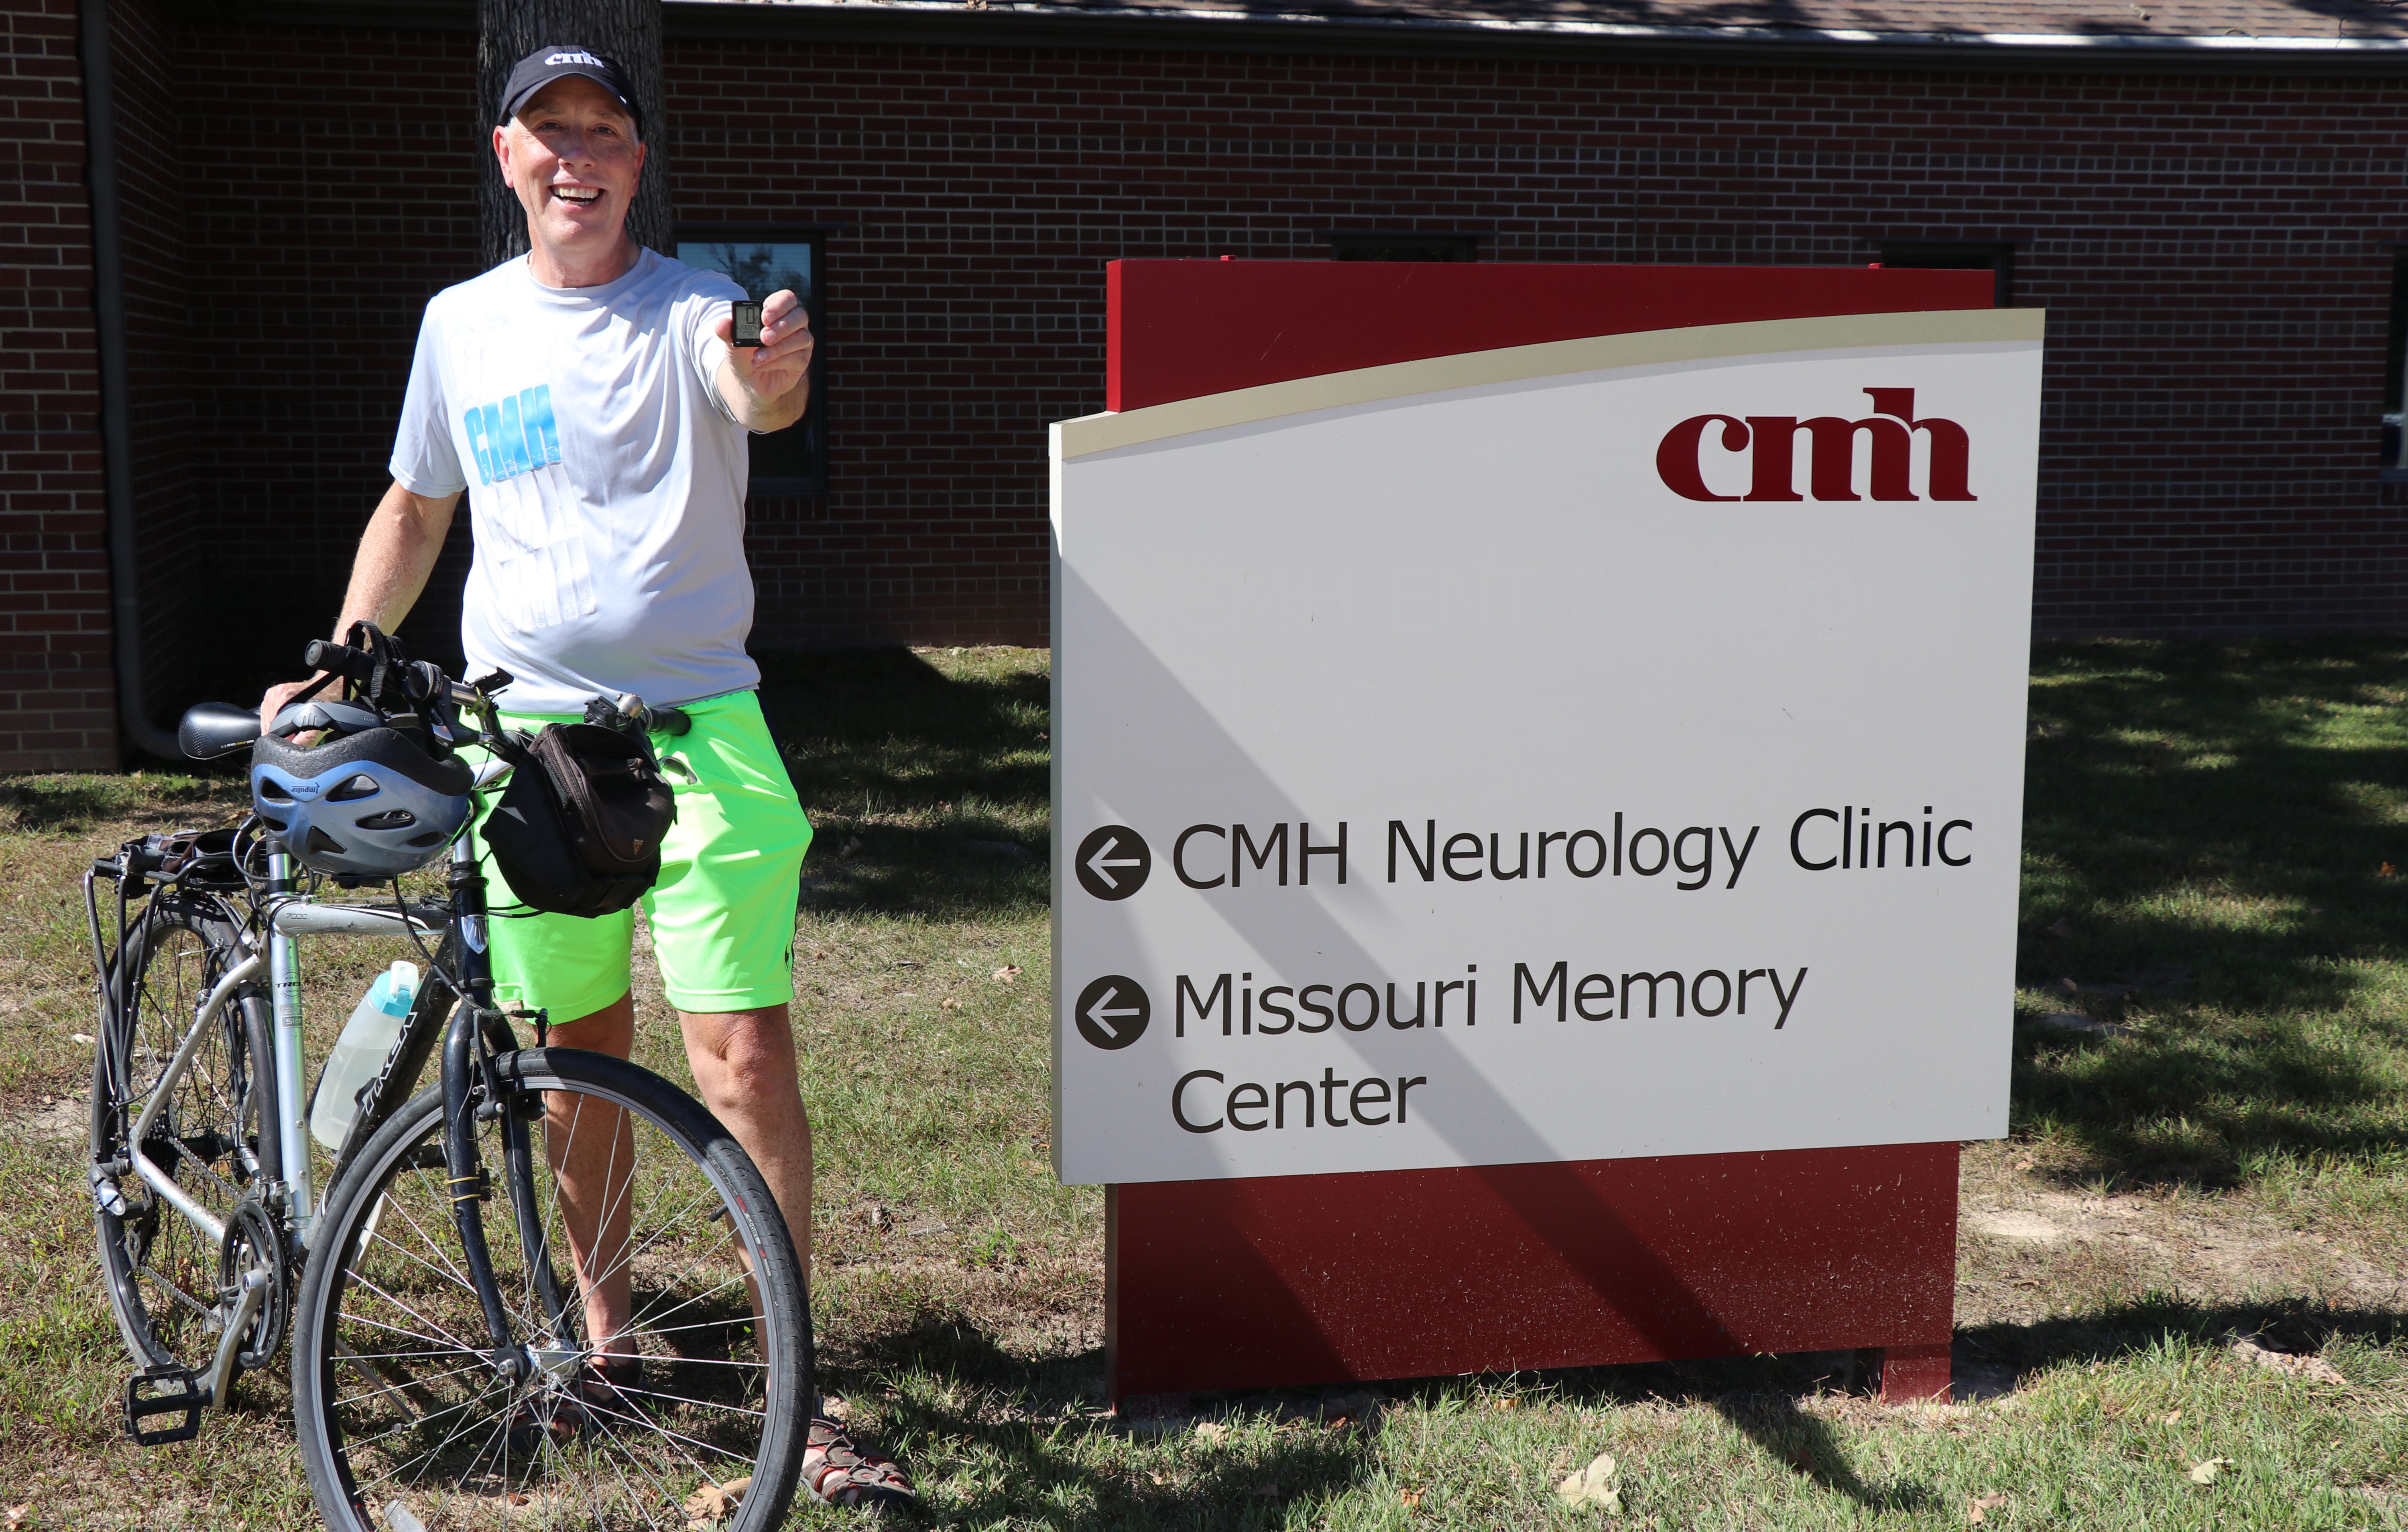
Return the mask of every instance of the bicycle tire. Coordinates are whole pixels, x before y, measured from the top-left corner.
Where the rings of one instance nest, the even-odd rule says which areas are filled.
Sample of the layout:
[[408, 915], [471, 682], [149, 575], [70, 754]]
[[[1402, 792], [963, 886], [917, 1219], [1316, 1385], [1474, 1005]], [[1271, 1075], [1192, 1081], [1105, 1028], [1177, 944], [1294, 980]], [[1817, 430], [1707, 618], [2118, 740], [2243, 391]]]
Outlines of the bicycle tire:
[[[392, 1526], [467, 1527], [551, 1527], [712, 1525], [742, 1532], [780, 1525], [795, 1493], [813, 1396], [808, 1309], [801, 1268], [767, 1186], [734, 1138], [697, 1104], [656, 1075], [613, 1057], [565, 1049], [528, 1049], [497, 1061], [515, 1110], [531, 1097], [554, 1115], [530, 1124], [529, 1187], [541, 1212], [541, 1234], [527, 1239], [511, 1215], [504, 1118], [478, 1123], [492, 1262], [518, 1343], [546, 1343], [551, 1362], [524, 1382], [502, 1382], [451, 1214], [440, 1086], [420, 1093], [373, 1137], [331, 1192], [303, 1282], [293, 1342], [296, 1435], [320, 1514], [338, 1532]], [[634, 1321], [610, 1346], [643, 1357], [641, 1382], [597, 1390], [583, 1365], [591, 1351], [582, 1304], [570, 1296], [561, 1335], [549, 1335], [539, 1267], [564, 1253], [569, 1295], [583, 1287], [549, 1162], [611, 1105], [626, 1110], [633, 1172], [624, 1183], [632, 1224], [625, 1252], [607, 1267], [632, 1273]], [[731, 1509], [702, 1497], [740, 1479], [749, 1482]], [[747, 1254], [760, 1300], [749, 1300], [739, 1249]]]
[[[238, 958], [236, 925], [214, 897], [156, 893], [123, 941], [108, 1010], [97, 1040], [90, 1113], [93, 1162], [101, 1167], [128, 1164], [129, 1137], [206, 995]], [[210, 1213], [226, 1222], [261, 1181], [276, 1175], [276, 1147], [260, 1127], [274, 1121], [268, 1007], [261, 994], [237, 994], [198, 1050], [154, 1128], [149, 1156]], [[127, 1168], [113, 1178], [128, 1206], [122, 1214], [96, 1204], [94, 1217], [103, 1284], [122, 1338], [137, 1367], [205, 1367], [217, 1346], [212, 1310], [222, 1296], [219, 1247]], [[265, 1361], [280, 1340], [284, 1295], [277, 1294], [256, 1322], [245, 1366]]]

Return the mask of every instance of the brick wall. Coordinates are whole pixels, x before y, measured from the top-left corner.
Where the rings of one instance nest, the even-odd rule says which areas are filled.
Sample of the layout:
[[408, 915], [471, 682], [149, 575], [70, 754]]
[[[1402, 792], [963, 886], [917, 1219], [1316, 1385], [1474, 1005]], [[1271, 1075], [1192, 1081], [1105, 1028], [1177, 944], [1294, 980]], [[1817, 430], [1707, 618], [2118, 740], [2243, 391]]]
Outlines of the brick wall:
[[174, 28], [150, 0], [118, 0], [112, 7], [112, 75], [129, 340], [128, 384], [136, 493], [141, 528], [139, 578], [145, 712], [168, 724], [181, 702], [207, 689], [201, 664], [213, 646], [195, 634], [198, 592], [193, 578], [205, 518], [195, 476], [195, 357], [192, 350], [190, 285], [185, 256], [192, 246], [184, 217], [185, 168], [179, 150], [183, 130], [174, 60]]
[[0, 771], [41, 771], [116, 764], [105, 509], [90, 265], [89, 202], [82, 180], [84, 124], [73, 0], [12, 0], [0, 13]]
[[[238, 604], [251, 641], [208, 656], [213, 673], [195, 679], [196, 694], [228, 694], [275, 675], [296, 675], [301, 646], [331, 629], [358, 537], [381, 492], [421, 313], [429, 296], [477, 271], [472, 175], [480, 168], [472, 35], [192, 27], [181, 32], [178, 55], [185, 340], [193, 413], [196, 523], [180, 566], [202, 628]], [[458, 594], [466, 548], [465, 513], [443, 566], [405, 631], [437, 655], [456, 655]]]
[[[750, 508], [763, 648], [874, 640], [1042, 642], [1046, 627], [1044, 422], [1101, 408], [1103, 262], [1115, 256], [1319, 257], [1325, 228], [1488, 229], [1486, 260], [1864, 263], [1889, 239], [2014, 239], [2020, 301], [2052, 309], [2037, 618], [2043, 633], [2273, 630], [2408, 624], [2408, 506], [2376, 482], [2383, 343], [2408, 130], [2408, 85], [2390, 81], [1963, 74], [672, 41], [666, 58], [676, 202], [687, 220], [829, 224], [825, 342], [830, 493]], [[171, 570], [187, 601], [243, 598], [262, 636], [248, 664], [275, 665], [329, 621], [359, 528], [379, 491], [419, 310], [430, 293], [474, 271], [471, 177], [484, 173], [470, 36], [452, 33], [326, 34], [194, 23], [175, 33], [175, 179], [127, 186], [143, 302], [178, 341], [137, 391], [156, 432], [143, 478], [150, 583]], [[62, 228], [82, 214], [72, 156], [11, 183]], [[448, 649], [465, 551], [457, 537], [409, 630]], [[156, 42], [126, 35], [118, 55], [128, 80], [160, 74]], [[190, 671], [153, 689], [161, 717], [200, 685]], [[72, 88], [71, 17], [47, 16]], [[327, 61], [378, 57], [375, 81]]]
[[1492, 229], [1484, 259], [1812, 264], [1870, 261], [1885, 239], [2014, 239], [2020, 302], [2052, 309], [2036, 618], [2042, 632], [2189, 632], [2397, 625], [2408, 619], [2408, 517], [2376, 484], [2384, 334], [2408, 132], [2408, 86], [2395, 81], [1940, 74], [843, 47], [670, 46], [669, 73], [681, 212], [850, 224], [829, 246], [832, 494], [824, 503], [761, 508], [766, 632], [812, 639], [876, 630], [934, 638], [1026, 634], [1041, 618], [1045, 421], [1100, 408], [1102, 262], [1115, 255], [1319, 257], [1326, 227]]

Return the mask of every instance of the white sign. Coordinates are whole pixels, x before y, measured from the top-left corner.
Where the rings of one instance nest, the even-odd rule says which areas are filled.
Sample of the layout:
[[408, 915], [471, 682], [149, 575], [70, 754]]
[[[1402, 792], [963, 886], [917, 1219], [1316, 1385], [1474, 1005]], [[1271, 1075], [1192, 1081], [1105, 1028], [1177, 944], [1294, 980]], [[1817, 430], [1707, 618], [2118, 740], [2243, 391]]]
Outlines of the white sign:
[[1961, 1139], [2002, 1136], [2007, 1120], [2042, 334], [2037, 310], [1873, 315], [1726, 325], [1530, 346], [1303, 379], [1054, 426], [1055, 1148], [1065, 1181], [1124, 1182]]

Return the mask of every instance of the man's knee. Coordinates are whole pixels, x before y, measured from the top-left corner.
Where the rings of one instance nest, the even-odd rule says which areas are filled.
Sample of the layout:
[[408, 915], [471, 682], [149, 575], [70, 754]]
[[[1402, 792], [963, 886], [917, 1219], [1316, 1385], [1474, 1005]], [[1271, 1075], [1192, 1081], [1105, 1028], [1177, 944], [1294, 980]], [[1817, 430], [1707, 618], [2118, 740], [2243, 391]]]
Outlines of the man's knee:
[[785, 1009], [781, 1007], [754, 1011], [684, 1018], [688, 1045], [709, 1057], [720, 1089], [738, 1100], [773, 1092], [791, 1096], [796, 1093], [796, 1058]]

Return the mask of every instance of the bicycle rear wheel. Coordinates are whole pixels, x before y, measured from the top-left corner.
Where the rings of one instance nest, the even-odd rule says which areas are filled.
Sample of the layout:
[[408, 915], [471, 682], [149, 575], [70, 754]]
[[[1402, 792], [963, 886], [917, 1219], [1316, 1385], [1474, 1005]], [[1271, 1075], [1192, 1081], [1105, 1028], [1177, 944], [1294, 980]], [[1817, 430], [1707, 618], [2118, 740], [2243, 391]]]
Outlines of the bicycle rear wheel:
[[[523, 1382], [503, 1379], [452, 1215], [439, 1087], [420, 1094], [372, 1138], [334, 1190], [314, 1238], [294, 1337], [296, 1428], [319, 1511], [338, 1532], [384, 1527], [775, 1527], [786, 1513], [795, 1486], [812, 1402], [809, 1324], [801, 1269], [775, 1204], [752, 1164], [723, 1125], [666, 1081], [622, 1060], [571, 1050], [531, 1049], [500, 1061], [533, 1152], [513, 1169], [503, 1118], [478, 1123], [487, 1242], [515, 1341], [531, 1349], [535, 1368]], [[580, 1293], [623, 1275], [626, 1320], [605, 1342], [618, 1377], [604, 1382]], [[600, 1188], [628, 1216], [623, 1243], [570, 1227], [569, 1207]], [[565, 1191], [553, 1162], [574, 1160], [580, 1144], [603, 1147], [609, 1168]], [[549, 1311], [546, 1289], [566, 1296], [559, 1313]], [[523, 1173], [524, 1221], [510, 1181]], [[639, 1357], [639, 1378], [616, 1363]]]
[[[97, 1045], [91, 1114], [93, 1159], [113, 1181], [122, 1200], [113, 1209], [105, 1196], [95, 1213], [103, 1281], [124, 1343], [139, 1367], [206, 1365], [217, 1346], [217, 1308], [233, 1275], [222, 1269], [222, 1247], [134, 1175], [129, 1139], [207, 996], [239, 956], [236, 927], [214, 898], [162, 891], [135, 923], [123, 945], [114, 986], [116, 1004]], [[170, 1090], [143, 1146], [145, 1153], [208, 1213], [226, 1222], [265, 1172], [273, 1174], [274, 1145], [261, 1145], [261, 1106], [273, 1090], [264, 1076], [268, 1044], [268, 1010], [259, 995], [231, 998]], [[284, 1296], [276, 1293], [255, 1326], [245, 1366], [263, 1363], [280, 1337]]]

